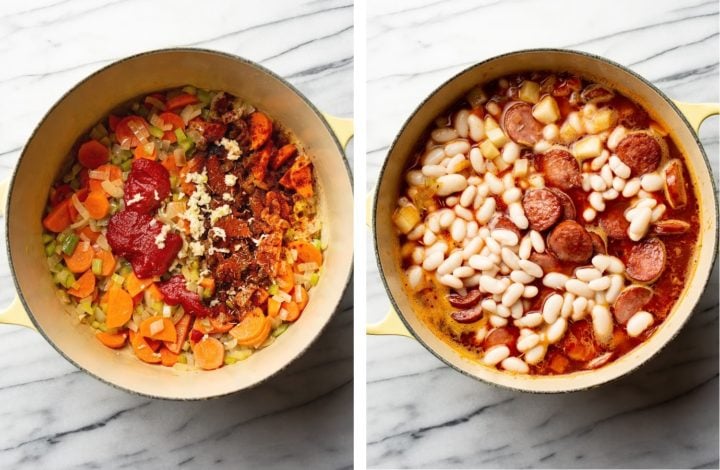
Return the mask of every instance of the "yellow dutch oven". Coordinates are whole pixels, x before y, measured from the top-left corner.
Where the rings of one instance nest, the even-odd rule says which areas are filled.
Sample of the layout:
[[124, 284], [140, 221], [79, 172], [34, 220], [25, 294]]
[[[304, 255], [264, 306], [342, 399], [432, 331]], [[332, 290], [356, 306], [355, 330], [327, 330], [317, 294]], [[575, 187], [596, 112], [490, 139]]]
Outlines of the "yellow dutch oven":
[[[413, 337], [445, 363], [464, 374], [483, 381], [517, 390], [535, 392], [565, 392], [586, 389], [618, 378], [634, 370], [657, 353], [676, 335], [692, 313], [708, 282], [718, 246], [718, 203], [710, 165], [696, 134], [702, 121], [720, 110], [720, 104], [694, 104], [672, 101], [648, 81], [625, 67], [600, 57], [580, 52], [551, 49], [535, 49], [515, 52], [492, 58], [464, 70], [440, 86], [422, 102], [404, 124], [392, 145], [381, 171], [373, 200], [368, 200], [368, 216], [372, 225], [379, 270], [393, 308], [380, 323], [367, 326], [369, 335], [396, 335]], [[400, 262], [400, 244], [391, 217], [404, 181], [404, 169], [416, 145], [435, 118], [463, 97], [472, 87], [507, 75], [534, 70], [567, 71], [616, 89], [645, 107], [654, 119], [664, 125], [686, 158], [700, 206], [701, 225], [698, 248], [691, 266], [689, 281], [670, 314], [650, 339], [627, 354], [599, 369], [554, 376], [535, 376], [509, 373], [485, 366], [463, 355], [434, 334], [413, 311], [411, 302], [403, 286], [403, 275]]]
[[[224, 395], [254, 386], [281, 370], [308, 348], [330, 320], [337, 307], [350, 276], [352, 265], [352, 186], [349, 168], [343, 150], [352, 134], [352, 121], [322, 114], [294, 87], [265, 68], [242, 58], [219, 52], [197, 49], [166, 49], [135, 55], [112, 64], [89, 76], [64, 95], [48, 112], [34, 131], [22, 153], [11, 181], [2, 188], [7, 197], [6, 220], [8, 256], [18, 296], [0, 316], [0, 322], [21, 325], [35, 329], [70, 362], [98, 379], [125, 390], [152, 397], [172, 399], [202, 399]], [[329, 237], [322, 277], [311, 293], [309, 304], [300, 319], [271, 345], [239, 363], [213, 371], [183, 371], [144, 364], [126, 350], [117, 352], [101, 345], [86, 325], [75, 325], [56, 296], [41, 240], [41, 220], [48, 192], [75, 141], [116, 106], [149, 92], [188, 85], [226, 91], [247, 100], [293, 131], [314, 163], [321, 219]]]

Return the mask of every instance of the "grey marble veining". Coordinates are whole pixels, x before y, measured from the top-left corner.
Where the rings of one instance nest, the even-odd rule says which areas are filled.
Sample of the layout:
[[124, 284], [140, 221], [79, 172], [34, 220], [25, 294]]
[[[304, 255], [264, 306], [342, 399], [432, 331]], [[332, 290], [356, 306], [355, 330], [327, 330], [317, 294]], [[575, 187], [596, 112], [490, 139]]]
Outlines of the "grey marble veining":
[[[299, 468], [347, 468], [352, 466], [352, 418], [353, 311], [351, 287], [328, 328], [308, 352], [279, 375], [253, 390], [210, 401], [181, 403], [146, 399], [122, 392], [99, 382], [74, 368], [35, 332], [0, 324], [0, 422], [3, 428], [0, 440], [0, 468]], [[29, 133], [55, 100], [83, 77], [115, 60], [145, 50], [175, 46], [196, 46], [234, 53], [256, 61], [288, 79], [325, 112], [346, 117], [352, 116], [353, 2], [338, 0], [307, 2], [278, 1], [257, 3], [225, 1], [201, 2], [182, 0], [173, 2], [62, 0], [0, 2], [0, 94], [3, 104], [0, 114], [0, 180], [9, 176]], [[14, 293], [4, 248], [0, 252], [0, 305], [8, 304]]]
[[[616, 382], [587, 392], [549, 396], [512, 392], [483, 384], [449, 369], [415, 341], [397, 337], [368, 337], [367, 460], [369, 467], [409, 468], [420, 467], [560, 468], [625, 467], [718, 468], [718, 269], [716, 264], [708, 288], [694, 314], [679, 336], [660, 354], [635, 373]], [[596, 53], [630, 67], [656, 84], [672, 98], [685, 101], [718, 102], [718, 74], [718, 3], [714, 1], [625, 1], [591, 2], [518, 0], [500, 1], [411, 1], [385, 2], [370, 0], [368, 8], [368, 168], [367, 191], [373, 188], [390, 143], [408, 115], [428, 93], [459, 71], [483, 59], [517, 49], [539, 47], [565, 47]], [[370, 236], [366, 233], [368, 255], [367, 292], [369, 321], [377, 321], [390, 306], [375, 265]], [[718, 179], [718, 117], [706, 121], [699, 135]]]

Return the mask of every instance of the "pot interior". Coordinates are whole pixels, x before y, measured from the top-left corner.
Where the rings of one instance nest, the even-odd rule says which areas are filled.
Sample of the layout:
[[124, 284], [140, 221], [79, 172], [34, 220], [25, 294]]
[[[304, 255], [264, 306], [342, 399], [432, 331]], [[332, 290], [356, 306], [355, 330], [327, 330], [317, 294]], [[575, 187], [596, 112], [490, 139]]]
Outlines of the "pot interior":
[[[276, 76], [242, 59], [210, 51], [177, 49], [143, 54], [123, 60], [90, 76], [61, 99], [44, 118], [25, 147], [10, 188], [7, 217], [8, 251], [18, 289], [28, 311], [41, 333], [72, 362], [103, 380], [126, 389], [151, 396], [179, 399], [205, 398], [225, 394], [254, 385], [281, 369], [306, 349], [327, 323], [340, 300], [352, 266], [352, 187], [342, 150], [316, 109]], [[93, 336], [93, 330], [84, 324], [76, 325], [57, 298], [43, 250], [41, 220], [49, 189], [74, 142], [100, 119], [120, 104], [147, 93], [189, 84], [203, 88], [230, 92], [263, 110], [293, 132], [314, 162], [321, 218], [329, 245], [320, 282], [310, 293], [310, 301], [302, 317], [269, 347], [234, 365], [209, 372], [183, 372], [172, 368], [153, 366], [141, 362], [128, 350], [117, 352], [101, 345]]]
[[[674, 106], [643, 79], [620, 67], [584, 53], [554, 50], [536, 50], [513, 53], [488, 60], [464, 71], [441, 86], [423, 103], [408, 120], [394, 142], [384, 166], [377, 189], [374, 211], [376, 246], [379, 265], [395, 308], [410, 330], [429, 350], [451, 366], [471, 376], [493, 383], [520, 390], [547, 392], [561, 392], [587, 388], [612, 380], [634, 369], [659, 351], [680, 329], [691, 313], [706, 285], [717, 248], [717, 205], [709, 165], [696, 137]], [[403, 171], [418, 142], [434, 119], [463, 97], [472, 87], [510, 74], [535, 70], [568, 71], [609, 86], [641, 104], [657, 122], [663, 123], [680, 150], [685, 156], [699, 201], [701, 225], [697, 251], [690, 267], [691, 279], [672, 311], [650, 339], [619, 359], [600, 369], [559, 376], [532, 376], [508, 373], [484, 366], [466, 357], [436, 336], [415, 313], [411, 302], [403, 287], [402, 280], [404, 275], [400, 270], [400, 246], [391, 217], [404, 181]]]

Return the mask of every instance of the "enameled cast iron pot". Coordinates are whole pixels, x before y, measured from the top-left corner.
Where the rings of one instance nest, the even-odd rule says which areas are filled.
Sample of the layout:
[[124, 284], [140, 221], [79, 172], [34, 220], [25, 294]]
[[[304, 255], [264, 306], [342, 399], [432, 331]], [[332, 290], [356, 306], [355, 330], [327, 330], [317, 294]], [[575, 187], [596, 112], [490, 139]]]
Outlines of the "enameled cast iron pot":
[[[224, 395], [256, 385], [282, 369], [305, 350], [326, 326], [337, 307], [350, 276], [352, 265], [352, 183], [343, 148], [352, 134], [351, 121], [322, 115], [303, 95], [288, 83], [265, 68], [239, 57], [213, 51], [196, 49], [168, 49], [139, 54], [112, 64], [86, 78], [61, 98], [44, 117], [26, 144], [7, 190], [6, 222], [8, 255], [18, 297], [0, 316], [0, 322], [19, 324], [37, 329], [64, 357], [81, 369], [101, 380], [123, 389], [152, 397], [175, 399], [201, 399]], [[290, 129], [302, 143], [314, 164], [323, 230], [329, 231], [323, 276], [311, 293], [309, 304], [301, 318], [269, 347], [234, 365], [211, 371], [184, 372], [142, 363], [127, 350], [119, 353], [100, 344], [86, 325], [75, 325], [58, 300], [43, 250], [41, 220], [48, 192], [75, 141], [115, 107], [134, 98], [154, 91], [183, 86], [188, 84], [207, 89], [227, 91], [248, 101]]]
[[[379, 323], [368, 326], [368, 334], [394, 334], [414, 337], [441, 360], [460, 372], [483, 381], [517, 390], [537, 392], [564, 392], [585, 389], [613, 380], [632, 371], [652, 357], [675, 336], [689, 317], [706, 287], [717, 251], [718, 237], [718, 202], [709, 163], [696, 134], [700, 124], [707, 116], [718, 113], [719, 104], [692, 104], [673, 102], [648, 81], [623, 66], [590, 54], [565, 50], [540, 49], [515, 52], [492, 58], [466, 69], [437, 88], [413, 113], [405, 123], [396, 138], [381, 171], [373, 203], [370, 207], [379, 270], [394, 309]], [[484, 366], [463, 356], [435, 335], [414, 312], [403, 286], [403, 275], [400, 264], [400, 245], [391, 217], [404, 180], [403, 173], [407, 162], [424, 132], [435, 118], [460, 99], [474, 86], [506, 75], [533, 70], [568, 71], [616, 89], [644, 106], [654, 119], [665, 126], [686, 158], [693, 183], [698, 193], [701, 225], [698, 250], [690, 268], [689, 282], [669, 315], [650, 339], [619, 359], [599, 369], [558, 376], [537, 376], [513, 374]]]

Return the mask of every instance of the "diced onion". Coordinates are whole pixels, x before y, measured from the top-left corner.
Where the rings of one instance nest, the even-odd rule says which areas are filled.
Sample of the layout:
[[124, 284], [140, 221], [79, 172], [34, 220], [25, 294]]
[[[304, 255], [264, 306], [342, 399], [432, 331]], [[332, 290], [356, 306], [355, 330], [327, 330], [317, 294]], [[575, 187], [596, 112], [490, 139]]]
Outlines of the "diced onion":
[[135, 321], [134, 320], [130, 320], [127, 324], [128, 329], [134, 332], [136, 332], [138, 331], [138, 327]]
[[159, 319], [152, 322], [149, 327], [150, 335], [153, 336], [162, 331], [163, 331], [164, 327], [164, 321], [160, 319]]
[[274, 300], [280, 303], [292, 301], [292, 297], [288, 294], [283, 291], [279, 291], [276, 295], [272, 296], [273, 300]]
[[118, 184], [117, 183], [118, 180], [112, 182], [105, 180], [100, 183], [102, 188], [102, 189], [106, 191], [109, 195], [115, 198], [120, 198], [124, 195], [124, 191], [122, 187], [122, 183]]
[[149, 137], [149, 131], [144, 127], [146, 126], [138, 125], [134, 120], [128, 120], [127, 124], [130, 129], [138, 140], [143, 144], [147, 143], [147, 137]]
[[201, 113], [200, 107], [195, 105], [188, 105], [183, 108], [180, 114], [181, 118], [182, 118], [186, 125], [194, 118], [200, 115]]
[[102, 180], [108, 180], [110, 175], [110, 174], [109, 170], [102, 171], [94, 170], [90, 170], [88, 173], [89, 178], [93, 179]]
[[89, 220], [90, 220], [88, 216], [87, 218], [83, 218], [76, 222], [70, 225], [70, 228], [75, 229], [83, 227], [88, 224]]
[[184, 150], [180, 147], [177, 147], [173, 152], [173, 154], [175, 158], [175, 162], [177, 166], [181, 166], [185, 165], [186, 161]]
[[298, 270], [302, 272], [313, 271], [319, 269], [319, 265], [317, 263], [313, 262], [309, 262], [305, 263], [299, 263], [297, 266]]
[[90, 215], [88, 211], [85, 207], [79, 200], [77, 197], [77, 193], [71, 197], [71, 201], [73, 205], [78, 212], [82, 219], [89, 219]]
[[100, 234], [97, 238], [95, 243], [96, 243], [101, 249], [110, 251], [110, 247], [109, 245], [106, 237], [104, 234]]
[[160, 110], [165, 110], [166, 108], [165, 104], [163, 102], [152, 96], [148, 96], [145, 98], [145, 102], [150, 105], [155, 107]]

